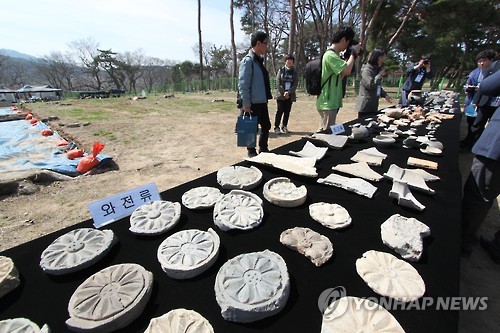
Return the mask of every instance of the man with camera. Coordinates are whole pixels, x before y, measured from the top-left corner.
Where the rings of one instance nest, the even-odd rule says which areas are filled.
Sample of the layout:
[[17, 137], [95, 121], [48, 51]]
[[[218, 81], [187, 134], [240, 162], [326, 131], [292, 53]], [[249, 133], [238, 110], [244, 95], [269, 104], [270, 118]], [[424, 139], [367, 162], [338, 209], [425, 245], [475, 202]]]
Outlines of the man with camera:
[[422, 89], [424, 82], [426, 78], [432, 78], [431, 63], [430, 61], [431, 59], [429, 55], [423, 55], [420, 61], [406, 71], [408, 77], [405, 82], [402, 89], [401, 102], [402, 106], [408, 106], [408, 100], [410, 92], [415, 91], [419, 91]]
[[[472, 104], [476, 113], [472, 114], [465, 113], [467, 124], [467, 135], [460, 143], [461, 151], [466, 152], [470, 151], [470, 150], [478, 138], [480, 136], [489, 117], [482, 117], [483, 114], [480, 115], [480, 120], [474, 128], [474, 124], [478, 115], [477, 110], [478, 105], [476, 104], [480, 101], [473, 102], [483, 79], [487, 74], [495, 59], [497, 54], [494, 50], [483, 50], [477, 54], [476, 59], [478, 67], [471, 72], [468, 76], [466, 83], [464, 87], [466, 96], [464, 104], [464, 110], [468, 105]], [[496, 108], [490, 108], [491, 112]], [[488, 112], [488, 105], [486, 105], [486, 109]]]
[[[321, 75], [322, 91], [317, 97], [316, 106], [321, 118], [318, 132], [329, 130], [331, 125], [335, 124], [337, 112], [342, 105], [343, 92], [342, 87], [342, 79], [346, 76], [350, 74], [355, 61], [360, 52], [361, 48], [360, 44], [354, 41], [355, 31], [350, 27], [342, 27], [333, 33], [331, 46], [324, 54], [322, 60], [322, 71]], [[339, 54], [349, 48], [351, 49], [351, 53], [347, 61], [342, 60]]]

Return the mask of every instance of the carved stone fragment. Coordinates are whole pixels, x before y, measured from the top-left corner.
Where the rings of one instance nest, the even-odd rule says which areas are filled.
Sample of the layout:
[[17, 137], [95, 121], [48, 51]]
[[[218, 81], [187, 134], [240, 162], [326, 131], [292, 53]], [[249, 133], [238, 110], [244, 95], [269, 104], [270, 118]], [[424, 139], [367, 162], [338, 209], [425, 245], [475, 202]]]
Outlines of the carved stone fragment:
[[296, 207], [302, 205], [305, 201], [307, 197], [307, 190], [304, 185], [297, 187], [291, 182], [289, 178], [283, 177], [279, 177], [270, 180], [266, 182], [263, 188], [263, 194], [265, 199], [271, 203], [283, 207]]
[[340, 205], [330, 203], [320, 202], [318, 203], [314, 203], [309, 206], [309, 212], [311, 217], [316, 221], [320, 223], [324, 226], [331, 229], [336, 229], [343, 228], [351, 224], [352, 220], [351, 216], [345, 208]]
[[339, 164], [333, 167], [332, 170], [337, 171], [357, 177], [373, 181], [381, 181], [383, 178], [383, 176], [374, 171], [370, 168], [366, 162], [355, 162], [357, 163], [345, 164]]
[[214, 222], [221, 230], [225, 231], [233, 229], [249, 230], [259, 225], [262, 221], [264, 214], [262, 203], [262, 199], [253, 193], [240, 190], [233, 190], [222, 197], [214, 206], [213, 217]]
[[239, 255], [227, 261], [220, 269], [216, 277], [215, 288], [216, 299], [221, 309], [221, 314], [225, 320], [243, 323], [253, 322], [276, 314], [284, 308], [288, 299], [290, 290], [290, 282], [286, 264], [280, 255], [268, 250], [260, 252], [247, 253]]
[[314, 264], [319, 267], [320, 266], [330, 259], [333, 253], [333, 246], [328, 238], [308, 228], [298, 227], [297, 227], [283, 231], [280, 236], [280, 242], [284, 245], [306, 256]]
[[378, 146], [381, 147], [387, 147], [392, 146], [396, 142], [395, 138], [387, 136], [379, 135], [378, 135], [372, 139], [373, 143]]
[[289, 151], [290, 154], [300, 157], [307, 157], [316, 159], [317, 161], [323, 158], [326, 153], [328, 149], [327, 147], [317, 147], [312, 143], [308, 141], [307, 140], [302, 150], [297, 152], [293, 151]]
[[219, 236], [210, 227], [207, 232], [195, 229], [183, 230], [173, 234], [163, 241], [160, 245], [157, 252], [157, 256], [163, 270], [171, 277], [175, 279], [185, 279], [197, 276], [211, 267], [218, 257], [220, 242]]
[[106, 255], [117, 240], [112, 230], [100, 230], [89, 228], [79, 228], [71, 231], [59, 237], [55, 240], [45, 249], [41, 255], [40, 266], [46, 273], [54, 275], [60, 275], [78, 271], [88, 267], [92, 265]]
[[50, 333], [50, 329], [46, 324], [41, 328], [35, 323], [28, 319], [24, 318], [17, 318], [13, 319], [8, 319], [0, 321], [0, 332], [3, 333]]
[[4, 256], [0, 256], [0, 298], [2, 297], [19, 286], [20, 284], [19, 274], [11, 258]]
[[369, 165], [377, 166], [381, 166], [383, 161], [387, 156], [387, 154], [381, 153], [374, 147], [371, 148], [365, 149], [357, 152], [351, 159], [352, 161], [357, 162], [364, 162], [368, 164]]
[[137, 264], [118, 264], [104, 269], [87, 278], [76, 290], [70, 298], [68, 309], [70, 317], [66, 322], [67, 326], [72, 330], [80, 332], [92, 332], [107, 333], [125, 327], [142, 313], [150, 297], [153, 283], [153, 274]]
[[433, 147], [429, 145], [428, 144], [425, 148], [421, 148], [420, 150], [422, 153], [434, 156], [439, 156], [443, 155], [443, 153], [441, 149], [436, 147]]
[[428, 160], [420, 159], [413, 157], [409, 157], [407, 161], [407, 164], [410, 166], [414, 166], [426, 168], [436, 170], [438, 169], [438, 164], [439, 163]]
[[213, 327], [211, 325], [205, 318], [196, 311], [183, 309], [174, 309], [163, 315], [152, 319], [144, 333], [214, 333]]
[[348, 296], [345, 296], [330, 304], [324, 312], [322, 322], [321, 333], [350, 333], [354, 332], [373, 333], [381, 332], [388, 333], [404, 333], [403, 329], [399, 323], [389, 311], [371, 300]]
[[423, 238], [430, 235], [430, 228], [426, 225], [414, 218], [410, 218], [404, 217], [398, 214], [394, 214], [381, 225], [381, 237], [384, 244], [392, 248], [405, 259], [412, 261], [418, 261], [422, 255], [423, 249]]
[[231, 166], [229, 167], [224, 167], [218, 170], [217, 175], [217, 181], [222, 188], [229, 189], [234, 189], [249, 190], [254, 188], [259, 185], [262, 179], [262, 172], [257, 168], [253, 166], [249, 167], [239, 166]]
[[389, 197], [397, 199], [399, 205], [415, 209], [421, 211], [425, 210], [425, 206], [418, 201], [413, 195], [410, 190], [407, 183], [399, 181], [393, 181], [393, 185], [389, 193]]
[[377, 189], [377, 188], [368, 182], [362, 179], [358, 178], [352, 178], [341, 176], [333, 173], [325, 178], [321, 178], [316, 181], [320, 183], [341, 188], [369, 198], [372, 198]]
[[308, 140], [311, 140], [319, 142], [326, 144], [329, 148], [338, 149], [342, 149], [345, 145], [349, 137], [342, 135], [325, 134], [319, 133], [314, 133], [314, 134], [304, 137]]
[[436, 192], [427, 186], [426, 179], [439, 179], [439, 177], [434, 176], [428, 173], [424, 170], [418, 169], [409, 169], [401, 168], [393, 163], [389, 169], [383, 176], [394, 181], [398, 181], [402, 182], [407, 183], [410, 188], [425, 192], [426, 193], [433, 194]]
[[269, 165], [279, 169], [287, 171], [292, 173], [309, 177], [317, 177], [317, 172], [315, 166], [316, 160], [315, 158], [303, 157], [303, 158], [286, 155], [280, 155], [272, 153], [264, 153], [257, 154], [257, 156], [250, 158], [246, 158], [247, 162], [248, 161], [265, 165]]
[[408, 263], [395, 257], [391, 254], [373, 250], [369, 250], [363, 254], [363, 256], [356, 261], [356, 269], [361, 278], [366, 282], [371, 289], [380, 295], [390, 297], [399, 301], [407, 302], [414, 301], [423, 296], [425, 292], [425, 284], [422, 278], [416, 270]]
[[130, 227], [129, 229], [132, 233], [142, 235], [158, 235], [164, 233], [174, 227], [179, 221], [181, 213], [181, 207], [178, 202], [174, 202], [159, 200], [157, 201], [150, 202], [139, 207], [133, 212], [130, 218]]
[[199, 187], [193, 188], [185, 192], [182, 196], [182, 201], [183, 205], [189, 209], [201, 209], [212, 208], [215, 204], [223, 195], [218, 188], [202, 186], [203, 187]]

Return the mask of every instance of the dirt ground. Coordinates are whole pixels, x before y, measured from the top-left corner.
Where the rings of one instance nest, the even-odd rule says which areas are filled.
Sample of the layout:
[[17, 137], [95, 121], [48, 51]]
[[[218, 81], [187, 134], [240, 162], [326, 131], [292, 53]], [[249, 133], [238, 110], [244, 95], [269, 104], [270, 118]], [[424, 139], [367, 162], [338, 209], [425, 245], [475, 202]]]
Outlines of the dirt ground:
[[[81, 176], [69, 180], [40, 184], [24, 184], [35, 193], [27, 195], [11, 195], [0, 197], [0, 251], [10, 248], [90, 218], [88, 203], [149, 183], [154, 182], [160, 192], [241, 161], [246, 155], [246, 148], [236, 147], [234, 128], [237, 112], [217, 112], [217, 103], [211, 102], [216, 99], [235, 105], [234, 93], [178, 95], [174, 98], [197, 98], [206, 103], [207, 112], [189, 112], [169, 108], [169, 100], [160, 95], [148, 96], [149, 102], [140, 117], [117, 110], [110, 111], [116, 113], [110, 121], [92, 121], [86, 126], [71, 128], [59, 125], [69, 121], [63, 118], [49, 124], [67, 139], [76, 141], [88, 151], [95, 140], [105, 143], [104, 153], [112, 157], [118, 168], [98, 174]], [[499, 265], [494, 265], [479, 246], [470, 259], [463, 259], [461, 265], [461, 296], [489, 296], [488, 311], [465, 311], [460, 314], [460, 332], [500, 332], [500, 292], [498, 287]], [[299, 96], [298, 102], [294, 103], [289, 123], [290, 135], [271, 135], [269, 141], [270, 149], [276, 148], [317, 130], [319, 119], [312, 97]], [[353, 110], [355, 99], [347, 97], [337, 119], [338, 124], [357, 118]], [[489, 233], [498, 229], [500, 217], [496, 204], [481, 232]], [[40, 118], [55, 116], [64, 105], [54, 104], [54, 109], [37, 110], [36, 103], [30, 106]], [[463, 177], [467, 175], [472, 155], [467, 154], [459, 156]], [[269, 103], [271, 119], [275, 114], [275, 100]], [[144, 101], [133, 101], [123, 98], [123, 103], [140, 103]], [[87, 101], [64, 101], [76, 104]], [[387, 105], [382, 100], [381, 106]]]

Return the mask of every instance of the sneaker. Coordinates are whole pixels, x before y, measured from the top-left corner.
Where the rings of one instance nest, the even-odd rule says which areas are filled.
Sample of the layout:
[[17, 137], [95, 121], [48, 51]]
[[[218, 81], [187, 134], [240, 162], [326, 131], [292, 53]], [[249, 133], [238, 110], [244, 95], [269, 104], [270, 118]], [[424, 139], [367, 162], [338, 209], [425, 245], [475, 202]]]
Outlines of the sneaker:
[[257, 156], [257, 152], [255, 148], [251, 148], [247, 150], [248, 157], [251, 158]]
[[274, 133], [279, 135], [280, 133], [281, 135], [281, 132], [279, 128], [280, 127], [275, 127], [274, 129]]
[[281, 129], [283, 133], [288, 134], [291, 132], [286, 128], [288, 127], [284, 126], [283, 126]]

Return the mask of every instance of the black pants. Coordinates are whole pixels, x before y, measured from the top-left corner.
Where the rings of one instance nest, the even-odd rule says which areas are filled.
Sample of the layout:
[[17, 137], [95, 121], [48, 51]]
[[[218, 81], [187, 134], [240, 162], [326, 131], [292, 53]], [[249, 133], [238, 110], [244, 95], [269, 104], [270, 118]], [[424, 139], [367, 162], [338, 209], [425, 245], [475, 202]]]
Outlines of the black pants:
[[482, 156], [475, 156], [472, 163], [471, 170], [463, 189], [462, 210], [462, 245], [467, 247], [475, 242], [476, 232], [480, 227], [497, 196], [500, 194], [500, 161], [493, 160]]
[[[259, 137], [258, 145], [261, 150], [268, 150], [268, 143], [269, 133], [271, 126], [268, 109], [268, 103], [263, 103], [261, 104], [252, 104], [251, 106], [252, 116], [257, 116], [259, 125], [261, 129], [261, 133]], [[252, 150], [255, 148], [248, 148], [247, 149]]]
[[282, 117], [283, 117], [282, 127], [287, 127], [288, 122], [290, 113], [292, 107], [292, 103], [293, 103], [289, 97], [288, 99], [278, 100], [277, 101], [277, 110], [275, 118], [274, 127], [275, 128], [279, 128]]
[[481, 106], [477, 108], [477, 115], [471, 127], [472, 137], [473, 135], [474, 142], [478, 140], [481, 135], [487, 123], [491, 118], [495, 111], [496, 111], [497, 107], [487, 106]]
[[467, 130], [467, 134], [465, 138], [461, 141], [461, 147], [466, 148], [471, 148], [474, 144], [477, 139], [474, 134], [472, 128], [473, 125], [476, 119], [476, 117], [472, 117], [466, 116]]

